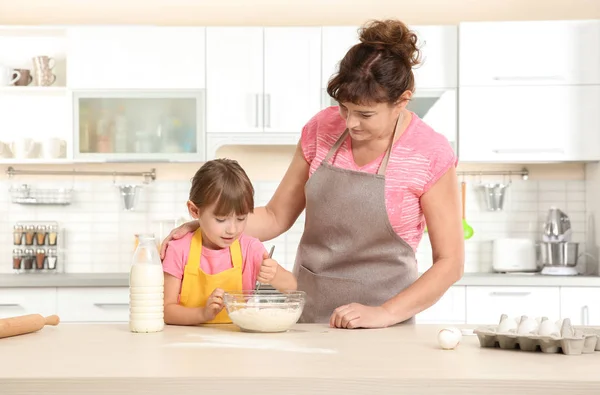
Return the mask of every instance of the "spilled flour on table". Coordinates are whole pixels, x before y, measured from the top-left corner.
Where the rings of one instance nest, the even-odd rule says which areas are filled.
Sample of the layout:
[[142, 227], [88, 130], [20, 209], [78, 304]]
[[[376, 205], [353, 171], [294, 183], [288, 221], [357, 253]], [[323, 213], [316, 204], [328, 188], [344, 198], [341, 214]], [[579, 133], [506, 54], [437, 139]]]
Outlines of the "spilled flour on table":
[[167, 344], [166, 347], [187, 348], [234, 348], [243, 349], [266, 350], [303, 353], [332, 354], [337, 353], [337, 350], [302, 346], [289, 341], [268, 339], [251, 335], [247, 336], [240, 334], [235, 336], [231, 335], [198, 335], [200, 341], [196, 342], [180, 342]]

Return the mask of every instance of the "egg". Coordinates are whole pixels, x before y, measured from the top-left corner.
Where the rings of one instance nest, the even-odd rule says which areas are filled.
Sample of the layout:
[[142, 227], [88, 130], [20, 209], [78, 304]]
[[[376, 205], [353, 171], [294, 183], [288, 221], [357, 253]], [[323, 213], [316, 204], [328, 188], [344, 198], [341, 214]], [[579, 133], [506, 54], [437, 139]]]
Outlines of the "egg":
[[538, 330], [538, 335], [541, 336], [559, 336], [560, 332], [560, 328], [556, 325], [556, 323], [550, 320], [545, 320], [540, 323]]
[[517, 331], [518, 334], [528, 334], [537, 332], [538, 328], [538, 323], [535, 318], [525, 317], [524, 316], [519, 324]]
[[462, 335], [461, 331], [457, 328], [444, 328], [438, 332], [438, 342], [441, 348], [447, 350], [453, 349], [457, 347], [460, 342]]
[[518, 324], [516, 319], [508, 317], [502, 319], [497, 329], [498, 334], [499, 333], [503, 333], [512, 332], [516, 331]]

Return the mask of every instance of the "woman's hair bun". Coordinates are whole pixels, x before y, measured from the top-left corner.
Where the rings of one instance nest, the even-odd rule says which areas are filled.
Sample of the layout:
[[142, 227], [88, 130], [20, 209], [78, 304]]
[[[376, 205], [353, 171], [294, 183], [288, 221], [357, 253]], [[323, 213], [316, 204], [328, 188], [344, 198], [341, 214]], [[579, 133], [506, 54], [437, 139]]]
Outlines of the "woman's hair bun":
[[359, 31], [360, 40], [363, 44], [375, 47], [379, 50], [388, 51], [394, 55], [402, 58], [406, 65], [412, 68], [421, 63], [419, 47], [417, 47], [418, 39], [417, 35], [412, 31], [402, 22], [398, 20], [377, 20], [368, 22]]

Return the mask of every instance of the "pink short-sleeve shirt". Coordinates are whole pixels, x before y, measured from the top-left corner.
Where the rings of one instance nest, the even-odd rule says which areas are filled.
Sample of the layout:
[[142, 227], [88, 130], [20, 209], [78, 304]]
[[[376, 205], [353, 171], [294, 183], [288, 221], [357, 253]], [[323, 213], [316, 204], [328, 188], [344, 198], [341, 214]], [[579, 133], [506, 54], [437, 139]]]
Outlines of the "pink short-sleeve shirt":
[[[425, 226], [424, 217], [419, 198], [426, 192], [452, 167], [457, 165], [458, 159], [446, 137], [436, 132], [419, 118], [416, 114], [412, 113], [412, 120], [400, 138], [393, 144], [385, 176], [385, 197], [388, 216], [392, 227], [397, 234], [415, 250], [422, 237]], [[310, 176], [314, 173], [346, 127], [345, 120], [341, 117], [337, 106], [333, 106], [320, 111], [304, 126], [301, 136], [301, 146], [305, 159], [310, 165]], [[354, 161], [351, 146], [351, 139], [349, 135], [330, 163], [337, 167], [376, 174], [385, 154], [361, 168]]]
[[[242, 270], [242, 284], [244, 290], [251, 290], [255, 288], [256, 279], [260, 270], [264, 254], [266, 250], [264, 246], [258, 239], [242, 234], [239, 240], [243, 259]], [[187, 263], [193, 232], [190, 232], [180, 239], [169, 241], [163, 262], [163, 271], [179, 279], [183, 279], [184, 268]], [[200, 267], [206, 274], [217, 274], [232, 267], [232, 262], [229, 248], [218, 250], [213, 250], [203, 247], [201, 252]]]

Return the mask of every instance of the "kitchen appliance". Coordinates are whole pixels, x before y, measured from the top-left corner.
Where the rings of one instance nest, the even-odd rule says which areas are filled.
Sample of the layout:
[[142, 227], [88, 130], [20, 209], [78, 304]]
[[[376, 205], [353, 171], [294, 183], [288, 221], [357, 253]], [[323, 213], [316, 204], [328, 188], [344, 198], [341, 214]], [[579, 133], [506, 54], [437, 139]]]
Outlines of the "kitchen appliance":
[[543, 267], [541, 274], [548, 275], [578, 275], [576, 267], [579, 254], [579, 243], [571, 242], [572, 234], [572, 230], [569, 217], [562, 211], [556, 207], [552, 207], [548, 210], [546, 221], [543, 228], [542, 242], [540, 244], [540, 262]]
[[501, 238], [493, 241], [493, 256], [492, 267], [495, 272], [534, 272], [538, 271], [536, 256], [535, 242], [533, 239], [519, 238]]
[[26, 315], [2, 319], [0, 319], [0, 338], [15, 336], [35, 332], [41, 330], [46, 325], [51, 325], [55, 326], [59, 324], [59, 317], [56, 315], [52, 315], [47, 317], [37, 314], [29, 314], [31, 315]]

